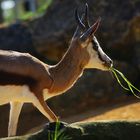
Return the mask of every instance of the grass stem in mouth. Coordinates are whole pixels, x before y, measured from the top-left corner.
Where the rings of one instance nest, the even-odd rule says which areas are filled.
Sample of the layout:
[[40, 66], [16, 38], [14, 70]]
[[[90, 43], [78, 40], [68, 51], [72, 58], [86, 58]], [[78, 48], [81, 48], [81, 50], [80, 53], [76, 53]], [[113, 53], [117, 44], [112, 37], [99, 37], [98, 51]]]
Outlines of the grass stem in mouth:
[[[117, 81], [123, 89], [124, 89], [131, 92], [133, 95], [139, 99], [140, 99], [140, 95], [139, 97], [134, 91], [135, 90], [139, 92], [140, 94], [140, 90], [137, 88], [125, 77], [123, 73], [116, 69], [112, 67], [111, 66], [110, 70], [114, 75], [117, 80]], [[118, 76], [119, 74], [121, 77], [126, 83], [128, 87], [125, 87], [120, 80]]]

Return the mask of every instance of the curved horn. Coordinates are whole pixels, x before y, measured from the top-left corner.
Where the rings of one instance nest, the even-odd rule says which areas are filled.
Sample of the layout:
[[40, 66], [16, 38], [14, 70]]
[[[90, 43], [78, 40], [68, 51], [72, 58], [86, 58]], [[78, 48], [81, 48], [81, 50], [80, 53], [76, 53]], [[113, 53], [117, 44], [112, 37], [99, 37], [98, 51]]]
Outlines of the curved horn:
[[75, 13], [75, 18], [80, 28], [81, 27], [84, 31], [85, 27], [85, 26], [82, 22], [79, 16], [78, 11], [76, 8]]
[[96, 32], [99, 26], [101, 20], [100, 16], [95, 23], [80, 37], [82, 39], [80, 40], [85, 40], [90, 36]]
[[74, 33], [73, 38], [72, 36], [72, 41], [76, 36], [80, 36], [81, 32], [81, 28], [80, 30], [81, 27], [83, 31], [86, 29], [84, 24], [82, 22], [84, 15], [83, 13], [80, 20], [80, 16], [79, 18], [78, 10], [76, 8], [75, 10], [75, 18], [78, 25], [75, 32]]
[[85, 14], [84, 23], [87, 29], [90, 28], [89, 19], [89, 8], [87, 3], [86, 2], [85, 9]]

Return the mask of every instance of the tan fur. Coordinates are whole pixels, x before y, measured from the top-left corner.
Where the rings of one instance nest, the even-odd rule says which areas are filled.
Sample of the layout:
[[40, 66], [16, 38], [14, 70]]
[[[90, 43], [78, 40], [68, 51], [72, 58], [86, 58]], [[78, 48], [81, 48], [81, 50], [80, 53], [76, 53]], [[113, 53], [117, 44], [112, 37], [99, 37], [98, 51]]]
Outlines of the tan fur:
[[[56, 116], [47, 105], [44, 101], [54, 96], [60, 95], [73, 86], [77, 80], [82, 74], [84, 69], [88, 66], [95, 68], [104, 69], [104, 66], [97, 56], [92, 57], [91, 53], [98, 54], [91, 50], [92, 48], [89, 41], [85, 43], [87, 44], [81, 43], [77, 38], [73, 39], [69, 48], [59, 63], [53, 66], [50, 66], [40, 61], [34, 57], [30, 55], [16, 52], [4, 51], [0, 51], [0, 73], [6, 72], [5, 77], [3, 77], [3, 82], [0, 78], [0, 105], [10, 102], [11, 108], [10, 112], [8, 132], [8, 136], [12, 136], [16, 134], [16, 129], [19, 116], [23, 103], [28, 102], [33, 103], [43, 115], [51, 121], [58, 121]], [[8, 80], [9, 84], [4, 85], [6, 82], [4, 78], [8, 79], [8, 75], [14, 76], [16, 85], [12, 85], [13, 79]], [[92, 62], [99, 63], [98, 65], [94, 66], [95, 63], [89, 64], [92, 58]], [[23, 78], [27, 83], [23, 84]], [[20, 80], [18, 82], [16, 78]], [[3, 90], [4, 92], [4, 97], [3, 94]]]
[[82, 48], [82, 46], [78, 43], [80, 42], [74, 41], [73, 43], [68, 50], [62, 59], [58, 64], [54, 66], [49, 69], [50, 74], [53, 80], [53, 82], [52, 86], [49, 90], [49, 93], [54, 94], [62, 93], [64, 92], [73, 86], [73, 85], [81, 75], [82, 74], [85, 67], [89, 60], [89, 56], [86, 50], [86, 48]]
[[[40, 61], [32, 56], [28, 54], [24, 54], [16, 52], [2, 51], [0, 51], [0, 60], [2, 60], [0, 63], [0, 71], [5, 71], [9, 73], [14, 73], [19, 74], [24, 76], [28, 76], [34, 79], [35, 79], [35, 83], [29, 87], [27, 86], [29, 85], [21, 85], [15, 86], [17, 85], [11, 85], [1, 86], [0, 89], [0, 99], [1, 105], [6, 103], [11, 102], [11, 108], [9, 122], [8, 132], [8, 136], [12, 136], [16, 134], [16, 129], [19, 116], [21, 109], [22, 108], [16, 108], [21, 105], [25, 102], [30, 102], [34, 104], [38, 109], [43, 114], [51, 121], [55, 121], [58, 119], [55, 115], [51, 110], [46, 104], [44, 100], [63, 93], [67, 90], [73, 86], [73, 85], [81, 75], [83, 72], [85, 66], [88, 62], [89, 61], [89, 57], [88, 53], [85, 48], [83, 48], [77, 40], [73, 40], [73, 41], [68, 50], [62, 59], [57, 65], [51, 66], [48, 65]], [[1, 94], [3, 94], [3, 90], [9, 93], [4, 93], [5, 97]]]
[[21, 53], [13, 51], [6, 51], [0, 50], [0, 71], [6, 71], [4, 72], [14, 73], [26, 76], [29, 76], [36, 80], [39, 80], [43, 82], [47, 83], [47, 89], [51, 84], [52, 80], [48, 72], [48, 65], [42, 62], [36, 58], [27, 53]]

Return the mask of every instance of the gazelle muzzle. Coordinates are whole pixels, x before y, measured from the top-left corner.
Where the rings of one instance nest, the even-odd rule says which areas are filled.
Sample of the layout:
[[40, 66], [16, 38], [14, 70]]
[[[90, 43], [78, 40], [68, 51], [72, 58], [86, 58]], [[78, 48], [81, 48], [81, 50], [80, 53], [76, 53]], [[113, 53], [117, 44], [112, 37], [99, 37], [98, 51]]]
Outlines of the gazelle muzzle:
[[99, 53], [98, 52], [99, 58], [103, 61], [103, 65], [108, 68], [112, 67], [113, 66], [113, 62], [110, 58], [110, 56], [109, 58], [106, 54], [102, 54], [102, 55]]

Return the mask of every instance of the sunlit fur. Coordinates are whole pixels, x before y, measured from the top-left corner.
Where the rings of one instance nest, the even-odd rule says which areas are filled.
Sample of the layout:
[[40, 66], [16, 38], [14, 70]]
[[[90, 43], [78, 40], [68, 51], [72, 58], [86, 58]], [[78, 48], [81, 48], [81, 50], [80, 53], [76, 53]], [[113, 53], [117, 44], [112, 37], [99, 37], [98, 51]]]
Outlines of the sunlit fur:
[[[88, 64], [87, 63], [86, 68], [94, 68], [99, 69], [105, 71], [109, 70], [110, 67], [109, 67], [105, 65], [106, 61], [110, 61], [111, 60], [104, 52], [100, 46], [96, 38], [94, 37], [95, 40], [98, 46], [98, 48], [96, 51], [93, 46], [92, 41], [89, 40], [89, 39], [85, 42], [82, 44], [82, 46], [87, 48], [87, 52], [89, 53], [90, 58]], [[100, 53], [100, 56], [106, 56], [106, 60], [102, 60], [99, 56]], [[113, 64], [109, 65], [112, 66], [112, 65]]]

